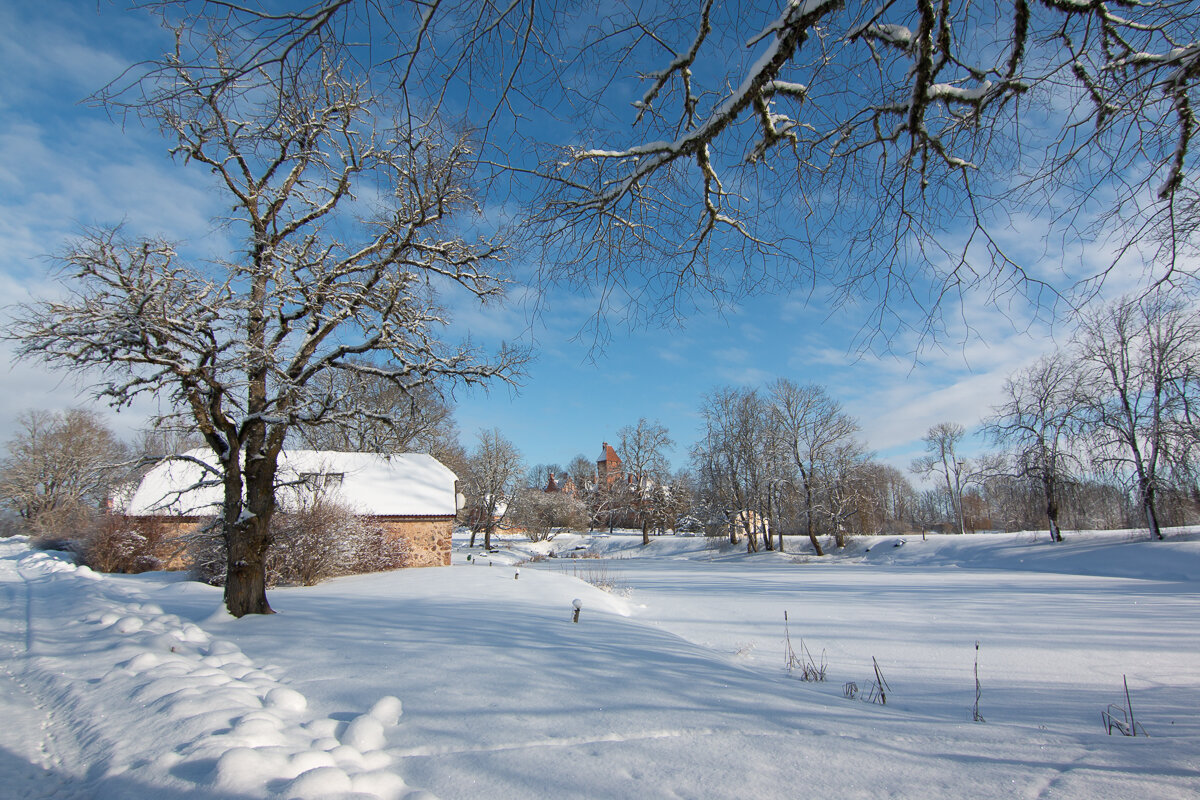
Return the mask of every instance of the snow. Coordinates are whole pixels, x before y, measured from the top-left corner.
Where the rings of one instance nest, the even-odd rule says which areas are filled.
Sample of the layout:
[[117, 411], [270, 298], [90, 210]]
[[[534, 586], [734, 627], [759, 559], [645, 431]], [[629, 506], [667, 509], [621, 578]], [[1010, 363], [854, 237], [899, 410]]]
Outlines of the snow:
[[[272, 591], [273, 616], [232, 619], [221, 608], [221, 592], [175, 573], [99, 575], [58, 554], [32, 551], [21, 538], [0, 540], [0, 786], [14, 798], [215, 798], [776, 797], [795, 796], [928, 798], [1191, 798], [1200, 791], [1200, 534], [1175, 530], [1165, 543], [1128, 531], [1080, 534], [1050, 545], [1046, 533], [855, 538], [842, 553], [818, 560], [797, 539], [786, 553], [748, 554], [702, 537], [660, 537], [641, 548], [639, 535], [565, 535], [537, 544], [505, 539], [493, 554], [458, 543], [452, 567], [402, 570]], [[827, 659], [828, 681], [806, 684], [784, 670], [783, 611], [788, 611], [792, 645]], [[1151, 738], [1106, 736], [1099, 715], [1110, 703], [1123, 704], [1122, 675], [1128, 678], [1135, 715]], [[885, 707], [843, 698], [842, 684], [872, 679], [875, 659], [891, 687]], [[972, 722], [977, 641], [983, 723]]]
[[[322, 486], [324, 495], [362, 514], [381, 516], [453, 516], [457, 509], [454, 473], [430, 455], [413, 453], [389, 455], [303, 450], [289, 450], [281, 452], [277, 477], [284, 489], [279, 495], [282, 508], [295, 507], [298, 493], [308, 491], [301, 483], [301, 476], [339, 474], [344, 477], [340, 486]], [[167, 515], [206, 516], [216, 513], [222, 503], [222, 488], [212, 473], [200, 464], [215, 464], [210, 452], [198, 448], [183, 455], [187, 460], [166, 461], [157, 465], [144, 477], [130, 501], [127, 513], [134, 515]]]

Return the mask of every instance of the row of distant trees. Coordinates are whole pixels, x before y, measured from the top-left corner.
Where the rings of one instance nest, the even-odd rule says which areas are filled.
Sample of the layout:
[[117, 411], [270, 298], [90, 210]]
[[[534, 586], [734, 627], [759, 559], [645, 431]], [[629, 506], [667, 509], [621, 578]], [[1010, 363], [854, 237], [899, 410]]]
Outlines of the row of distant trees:
[[[961, 454], [966, 429], [949, 421], [932, 426], [924, 437], [926, 451], [909, 469], [931, 487], [917, 492], [901, 471], [876, 461], [858, 436], [859, 426], [822, 387], [778, 380], [764, 389], [726, 387], [708, 394], [701, 407], [706, 436], [691, 451], [699, 509], [709, 518], [727, 518], [732, 539], [745, 532], [750, 548], [783, 546], [783, 533], [806, 532], [818, 554], [822, 552], [818, 534], [831, 535], [839, 547], [850, 534], [938, 528], [952, 530], [1049, 528], [1053, 540], [1061, 540], [1061, 526], [1095, 528], [1144, 526], [1161, 539], [1161, 525], [1195, 522], [1200, 516], [1197, 455], [1200, 430], [1200, 322], [1194, 308], [1156, 293], [1121, 300], [1085, 316], [1069, 345], [1011, 376], [983, 430], [1002, 450], [970, 459]], [[778, 532], [774, 546], [767, 530]]]
[[[923, 436], [926, 452], [908, 470], [928, 488], [915, 488], [903, 471], [877, 460], [859, 436], [860, 425], [823, 386], [780, 379], [763, 388], [719, 387], [702, 398], [703, 437], [691, 447], [689, 468], [672, 474], [664, 452], [673, 444], [665, 427], [642, 420], [621, 430], [619, 450], [629, 481], [597, 481], [594, 463], [580, 454], [565, 469], [553, 463], [524, 472], [516, 447], [495, 430], [468, 461], [482, 464], [498, 447], [510, 456], [504, 480], [475, 490], [498, 501], [483, 525], [549, 530], [577, 526], [582, 517], [592, 527], [627, 525], [640, 527], [646, 542], [650, 531], [681, 527], [725, 533], [735, 543], [744, 536], [750, 550], [783, 548], [785, 535], [804, 534], [819, 555], [824, 536], [840, 548], [852, 534], [938, 529], [950, 531], [1049, 529], [1052, 540], [1061, 541], [1061, 528], [1145, 527], [1160, 539], [1162, 525], [1191, 523], [1200, 519], [1197, 447], [1200, 436], [1200, 322], [1194, 309], [1157, 293], [1124, 299], [1085, 316], [1070, 344], [1012, 375], [982, 430], [1000, 450], [971, 458], [962, 453], [967, 430], [953, 421], [935, 424]], [[542, 491], [550, 473], [569, 478], [577, 489], [573, 498], [547, 499]], [[543, 522], [532, 524], [528, 510], [537, 507]]]
[[[1161, 538], [1161, 526], [1200, 520], [1200, 322], [1194, 309], [1153, 295], [1110, 305], [1085, 318], [1069, 345], [1012, 375], [983, 430], [1001, 450], [972, 458], [962, 454], [967, 430], [951, 421], [932, 425], [923, 439], [927, 451], [908, 470], [925, 488], [915, 487], [903, 471], [877, 460], [859, 435], [860, 425], [823, 386], [779, 379], [764, 387], [718, 387], [701, 399], [702, 438], [691, 446], [688, 468], [672, 471], [667, 453], [675, 445], [664, 425], [643, 419], [616, 432], [625, 474], [608, 481], [597, 474], [595, 462], [581, 454], [567, 464], [526, 465], [517, 446], [496, 429], [480, 431], [470, 451], [462, 445], [451, 407], [436, 391], [401, 391], [388, 381], [353, 376], [354, 384], [331, 389], [355, 393], [380, 421], [358, 427], [354, 439], [335, 427], [310, 429], [294, 445], [321, 449], [430, 452], [457, 472], [466, 502], [462, 518], [489, 548], [495, 531], [517, 529], [538, 540], [567, 529], [635, 527], [648, 543], [651, 533], [678, 530], [716, 532], [753, 549], [783, 549], [785, 535], [805, 535], [818, 555], [829, 542], [841, 548], [849, 535], [936, 529], [959, 532], [1048, 528], [1052, 539], [1062, 540], [1061, 528], [1145, 527]], [[0, 463], [0, 498], [21, 530], [50, 541], [79, 536], [96, 527], [105, 504], [131, 490], [146, 467], [162, 456], [197, 444], [194, 434], [156, 430], [124, 443], [92, 412], [75, 409], [63, 412], [26, 411]], [[545, 492], [550, 474], [573, 492]]]
[[1037, 487], [1053, 535], [1057, 538], [1061, 502], [1090, 480], [1108, 480], [1123, 488], [1139, 522], [1160, 538], [1164, 511], [1171, 522], [1193, 517], [1200, 495], [1197, 482], [1200, 435], [1200, 320], [1195, 307], [1156, 293], [1121, 301], [1085, 316], [1070, 345], [1014, 375], [1005, 386], [1005, 398], [986, 427], [995, 440], [1011, 448], [1007, 473]]

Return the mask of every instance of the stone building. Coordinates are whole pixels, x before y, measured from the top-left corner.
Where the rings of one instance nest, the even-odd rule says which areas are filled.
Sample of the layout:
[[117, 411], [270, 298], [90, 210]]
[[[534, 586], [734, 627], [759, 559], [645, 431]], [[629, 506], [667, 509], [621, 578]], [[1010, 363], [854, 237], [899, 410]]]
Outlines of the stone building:
[[[450, 565], [451, 539], [458, 504], [455, 474], [429, 454], [387, 455], [304, 450], [291, 450], [280, 453], [278, 473], [277, 508], [282, 513], [301, 508], [317, 494], [348, 509], [381, 528], [386, 536], [409, 542], [409, 566], [446, 566]], [[178, 459], [157, 464], [142, 480], [126, 508], [126, 516], [135, 521], [152, 521], [165, 528], [168, 540], [193, 531], [216, 516], [221, 506], [222, 486], [201, 464], [212, 464], [212, 455], [204, 450], [193, 450]], [[178, 556], [167, 568], [183, 568]]]

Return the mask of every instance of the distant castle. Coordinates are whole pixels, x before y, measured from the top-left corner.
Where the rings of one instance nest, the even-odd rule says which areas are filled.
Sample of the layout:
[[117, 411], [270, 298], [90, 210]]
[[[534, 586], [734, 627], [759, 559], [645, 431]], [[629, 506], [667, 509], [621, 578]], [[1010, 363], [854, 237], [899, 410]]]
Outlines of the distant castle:
[[[596, 485], [610, 486], [623, 476], [622, 462], [615, 450], [609, 443], [603, 441], [601, 457], [596, 461], [596, 474], [595, 479]], [[557, 478], [555, 473], [551, 472], [544, 491], [548, 493], [562, 492], [573, 497], [579, 489], [568, 473], [561, 473], [561, 481]]]

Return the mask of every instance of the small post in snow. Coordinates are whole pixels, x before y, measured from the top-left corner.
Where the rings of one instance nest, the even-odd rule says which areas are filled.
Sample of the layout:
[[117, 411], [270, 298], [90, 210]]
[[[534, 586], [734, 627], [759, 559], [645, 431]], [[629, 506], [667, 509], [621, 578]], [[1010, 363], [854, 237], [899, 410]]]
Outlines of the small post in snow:
[[518, 567], [515, 571], [514, 576], [514, 580], [519, 580], [520, 575], [520, 571]]
[[578, 598], [577, 598], [572, 601], [572, 605], [574, 609], [573, 618], [573, 623], [578, 623], [581, 609], [582, 605], [582, 601]]

